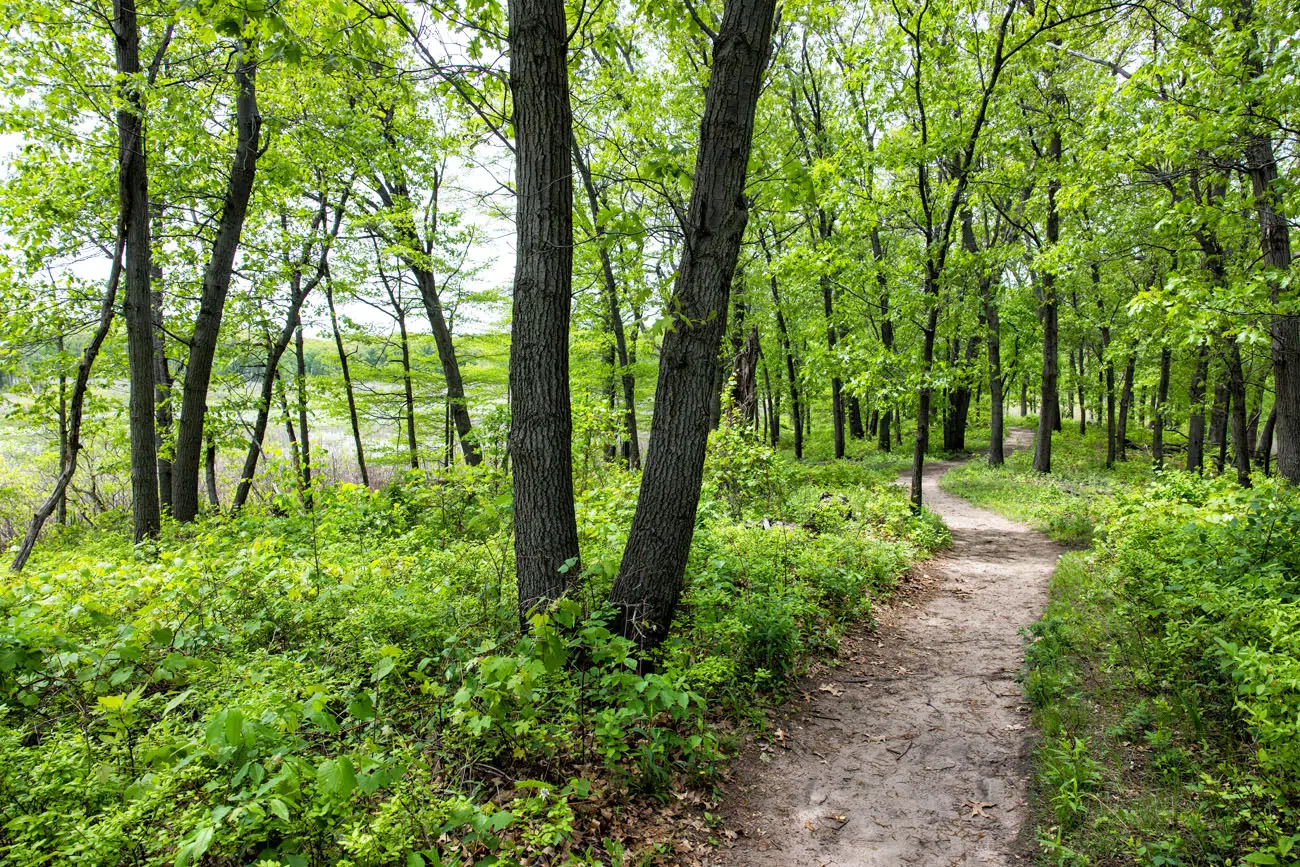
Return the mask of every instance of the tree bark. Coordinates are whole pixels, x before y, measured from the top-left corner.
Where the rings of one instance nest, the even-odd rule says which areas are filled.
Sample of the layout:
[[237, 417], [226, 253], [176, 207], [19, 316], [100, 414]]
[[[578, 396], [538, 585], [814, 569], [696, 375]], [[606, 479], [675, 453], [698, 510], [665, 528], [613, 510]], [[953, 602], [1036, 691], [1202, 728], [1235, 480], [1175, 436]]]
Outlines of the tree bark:
[[1268, 416], [1261, 432], [1255, 452], [1257, 468], [1267, 476], [1269, 474], [1277, 414], [1276, 403]]
[[216, 469], [217, 449], [214, 435], [209, 432], [205, 436], [205, 469], [206, 491], [209, 504], [215, 512], [220, 510], [220, 502], [218, 494]]
[[134, 0], [114, 0], [113, 22], [116, 70], [121, 80], [120, 91], [122, 102], [116, 113], [119, 158], [118, 192], [121, 211], [127, 214], [124, 270], [124, 318], [126, 322], [130, 391], [128, 404], [129, 414], [133, 536], [136, 543], [157, 536], [160, 526], [157, 456], [157, 437], [154, 412], [155, 380], [153, 351], [151, 234], [144, 115], [144, 97], [140, 90], [139, 31]]
[[1239, 345], [1234, 337], [1227, 339], [1230, 401], [1231, 408], [1230, 423], [1234, 449], [1234, 466], [1236, 470], [1238, 483], [1244, 487], [1250, 487], [1250, 457], [1253, 445], [1248, 433], [1246, 391], [1243, 363]]
[[[1051, 467], [1052, 433], [1060, 426], [1058, 384], [1059, 354], [1059, 308], [1055, 285], [1055, 275], [1050, 267], [1041, 272], [1043, 295], [1040, 307], [1040, 317], [1043, 329], [1043, 365], [1041, 389], [1041, 407], [1033, 461], [1034, 470], [1041, 473], [1050, 473]], [[1060, 231], [1060, 216], [1057, 208], [1056, 197], [1060, 187], [1060, 180], [1055, 174], [1061, 163], [1062, 145], [1060, 131], [1053, 129], [1049, 140], [1048, 157], [1052, 165], [1053, 174], [1047, 185], [1046, 242], [1049, 248], [1058, 244]]]
[[568, 348], [572, 275], [572, 123], [568, 80], [567, 33], [564, 0], [509, 0], [510, 87], [514, 102], [517, 170], [517, 240], [510, 362], [511, 417], [510, 450], [514, 464], [514, 515], [519, 614], [522, 625], [535, 608], [561, 596], [580, 572], [572, 477], [572, 435]]
[[1165, 426], [1165, 408], [1167, 403], [1171, 364], [1171, 350], [1167, 347], [1162, 347], [1160, 356], [1159, 375], [1154, 407], [1153, 418], [1152, 454], [1155, 470], [1164, 470], [1164, 460], [1163, 437]]
[[618, 612], [614, 631], [632, 637], [643, 650], [657, 646], [666, 637], [678, 604], [697, 511], [708, 432], [708, 402], [727, 310], [728, 296], [748, 216], [744, 190], [756, 108], [771, 44], [775, 0], [727, 0], [713, 50], [712, 74], [706, 92], [691, 198], [684, 227], [686, 242], [670, 307], [673, 324], [664, 337], [651, 433], [638, 501], [624, 555], [609, 598]]
[[419, 455], [415, 413], [415, 402], [413, 388], [408, 334], [406, 324], [406, 310], [398, 307], [398, 319], [403, 382], [407, 445], [410, 469], [419, 469]]
[[348, 408], [350, 426], [354, 442], [362, 484], [369, 488], [370, 483], [366, 465], [353, 384], [350, 372], [350, 363], [339, 328], [333, 294], [332, 282], [326, 281], [326, 296], [332, 331], [340, 364]]
[[237, 89], [236, 104], [236, 146], [216, 236], [204, 275], [199, 308], [191, 339], [182, 398], [180, 423], [173, 466], [173, 515], [182, 523], [194, 521], [198, 511], [198, 476], [204, 442], [203, 435], [208, 393], [226, 297], [231, 283], [234, 262], [256, 173], [261, 122], [256, 95], [256, 64], [252, 56], [253, 46], [245, 40], [240, 46], [234, 76]]
[[301, 306], [299, 306], [295, 336], [296, 377], [295, 382], [298, 421], [301, 447], [301, 462], [298, 469], [303, 501], [307, 508], [313, 508], [311, 451], [308, 415], [308, 401], [303, 331], [301, 320]]
[[[893, 322], [891, 317], [888, 279], [884, 270], [884, 252], [878, 225], [873, 225], [871, 232], [872, 253], [876, 268], [876, 277], [881, 315], [880, 334], [882, 347], [887, 353], [892, 355], [894, 350], [894, 341]], [[891, 411], [881, 412], [877, 429], [877, 445], [879, 450], [886, 452], [891, 451], [890, 428]]]
[[1136, 355], [1130, 352], [1127, 359], [1121, 391], [1119, 417], [1116, 436], [1117, 448], [1117, 461], [1127, 461], [1127, 434], [1128, 422], [1133, 402], [1133, 388], [1135, 375]]

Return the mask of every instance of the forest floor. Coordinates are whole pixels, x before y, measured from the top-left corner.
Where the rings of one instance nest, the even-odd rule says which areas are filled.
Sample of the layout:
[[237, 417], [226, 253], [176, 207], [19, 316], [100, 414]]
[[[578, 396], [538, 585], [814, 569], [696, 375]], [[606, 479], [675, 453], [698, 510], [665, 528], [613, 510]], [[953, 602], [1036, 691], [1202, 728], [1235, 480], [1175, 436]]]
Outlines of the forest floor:
[[[940, 490], [938, 479], [954, 464], [938, 461], [925, 468], [925, 503], [945, 520], [953, 535], [952, 548], [919, 567], [919, 589], [880, 616], [878, 626], [845, 637], [840, 667], [824, 670], [806, 683], [798, 707], [736, 767], [723, 817], [733, 839], [715, 863], [740, 867], [866, 867], [870, 865], [1005, 865], [1029, 862], [1028, 792], [1030, 747], [1029, 706], [1015, 678], [1024, 663], [1022, 630], [1038, 619], [1046, 603], [1049, 578], [1063, 549], [1045, 536]], [[1021, 448], [1032, 443], [1032, 431], [1015, 429], [1010, 443]]]

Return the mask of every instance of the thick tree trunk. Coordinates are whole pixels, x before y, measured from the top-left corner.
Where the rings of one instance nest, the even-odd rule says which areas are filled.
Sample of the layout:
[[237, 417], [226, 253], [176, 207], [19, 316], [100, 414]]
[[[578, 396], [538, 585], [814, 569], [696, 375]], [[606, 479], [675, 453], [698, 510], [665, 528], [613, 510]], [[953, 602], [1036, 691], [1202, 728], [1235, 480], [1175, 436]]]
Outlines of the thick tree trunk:
[[1228, 353], [1229, 385], [1231, 410], [1230, 425], [1234, 448], [1234, 466], [1236, 470], [1238, 483], [1245, 487], [1250, 487], [1250, 456], [1254, 444], [1248, 435], [1247, 416], [1246, 389], [1243, 364], [1239, 346], [1235, 339], [1230, 337], [1227, 342]]
[[1209, 353], [1208, 346], [1202, 344], [1198, 349], [1188, 393], [1190, 409], [1186, 467], [1189, 472], [1202, 473], [1204, 465], [1204, 452], [1206, 425], [1205, 412], [1206, 385], [1209, 371]]
[[140, 60], [136, 0], [113, 0], [116, 71], [121, 79], [121, 104], [116, 114], [118, 141], [118, 192], [121, 211], [127, 215], [123, 283], [130, 390], [128, 403], [129, 415], [133, 534], [136, 543], [156, 536], [160, 528], [157, 456], [157, 436], [154, 413], [155, 379], [153, 351], [151, 231], [144, 123], [144, 98], [139, 89]]
[[572, 124], [568, 81], [567, 32], [564, 0], [509, 0], [510, 87], [514, 102], [517, 170], [517, 238], [510, 362], [510, 451], [514, 464], [514, 515], [519, 615], [525, 627], [531, 611], [562, 595], [580, 572], [572, 477], [572, 434], [568, 349], [572, 275]]
[[[1290, 313], [1273, 315], [1270, 330], [1275, 392], [1277, 455], [1277, 470], [1280, 476], [1294, 483], [1300, 483], [1300, 314]], [[1273, 287], [1272, 299], [1275, 306], [1283, 300], [1284, 277], [1292, 267], [1289, 222], [1281, 208], [1282, 202], [1278, 185], [1278, 171], [1272, 139], [1265, 135], [1255, 135], [1247, 148], [1247, 164], [1259, 222], [1262, 254], [1265, 266], [1270, 270], [1268, 277]]]
[[234, 262], [255, 177], [258, 157], [261, 119], [257, 107], [255, 69], [251, 43], [241, 45], [235, 68], [236, 98], [236, 146], [215, 240], [204, 275], [199, 308], [191, 339], [182, 398], [180, 423], [173, 466], [173, 515], [182, 523], [193, 521], [198, 511], [198, 477], [204, 443], [203, 434], [208, 392], [226, 298], [232, 277]]
[[326, 283], [326, 296], [330, 317], [332, 331], [339, 360], [348, 408], [350, 426], [354, 442], [362, 484], [369, 487], [370, 483], [365, 460], [363, 442], [360, 430], [353, 383], [350, 373], [350, 363], [339, 328], [331, 283]]
[[1159, 373], [1153, 416], [1153, 426], [1152, 449], [1153, 463], [1156, 470], [1164, 470], [1164, 458], [1163, 437], [1165, 426], [1165, 409], [1167, 401], [1171, 367], [1171, 350], [1167, 347], [1162, 347], [1160, 358]]
[[642, 649], [656, 647], [666, 636], [677, 607], [696, 518], [708, 432], [708, 404], [733, 274], [748, 216], [744, 188], [758, 98], [770, 50], [775, 0], [727, 0], [713, 50], [712, 74], [706, 92], [692, 192], [685, 223], [686, 241], [670, 307], [672, 326], [664, 336], [651, 435], [636, 511], [610, 600], [619, 612], [614, 631], [633, 637]]
[[624, 324], [618, 300], [617, 284], [609, 251], [606, 231], [600, 218], [601, 204], [590, 170], [582, 151], [574, 142], [573, 157], [586, 193], [598, 249], [609, 321], [612, 329], [617, 360], [617, 375], [622, 385], [624, 409], [624, 432], [626, 445], [626, 457], [629, 469], [639, 469], [641, 464], [640, 446], [636, 412], [635, 375], [632, 370]]
[[859, 440], [864, 439], [866, 435], [860, 399], [856, 396], [848, 394], [845, 401], [850, 437]]

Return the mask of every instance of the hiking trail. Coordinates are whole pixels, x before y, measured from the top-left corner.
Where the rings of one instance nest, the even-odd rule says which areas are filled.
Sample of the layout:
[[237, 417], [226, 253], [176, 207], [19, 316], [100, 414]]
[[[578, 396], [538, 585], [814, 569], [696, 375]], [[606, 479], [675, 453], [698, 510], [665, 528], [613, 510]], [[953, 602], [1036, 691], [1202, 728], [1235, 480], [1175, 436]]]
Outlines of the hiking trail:
[[[938, 480], [954, 463], [937, 461], [924, 468], [925, 504], [943, 518], [953, 535], [953, 546], [920, 566], [925, 588], [882, 612], [876, 631], [860, 630], [843, 641], [841, 667], [821, 671], [791, 703], [800, 706], [738, 764], [722, 813], [734, 838], [711, 862], [736, 867], [865, 867], [880, 865], [1010, 865], [1027, 862], [1028, 783], [1030, 739], [1028, 702], [1015, 678], [1023, 663], [1022, 629], [1037, 620], [1046, 603], [1048, 582], [1063, 548], [1043, 535], [940, 490]], [[1022, 448], [1032, 443], [1032, 431], [1014, 430], [1009, 444]]]

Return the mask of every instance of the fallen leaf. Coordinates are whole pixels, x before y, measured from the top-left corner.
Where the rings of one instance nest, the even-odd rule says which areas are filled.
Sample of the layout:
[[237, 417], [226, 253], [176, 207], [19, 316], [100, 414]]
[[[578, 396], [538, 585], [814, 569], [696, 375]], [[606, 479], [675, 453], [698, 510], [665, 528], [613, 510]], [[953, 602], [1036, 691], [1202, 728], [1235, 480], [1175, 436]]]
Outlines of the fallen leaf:
[[818, 691], [828, 693], [835, 697], [843, 696], [844, 690], [832, 684], [823, 684], [818, 689]]
[[963, 801], [962, 806], [970, 809], [970, 811], [966, 818], [973, 818], [977, 817], [990, 818], [994, 818], [985, 813], [983, 809], [996, 807], [997, 803], [972, 801], [968, 799]]

